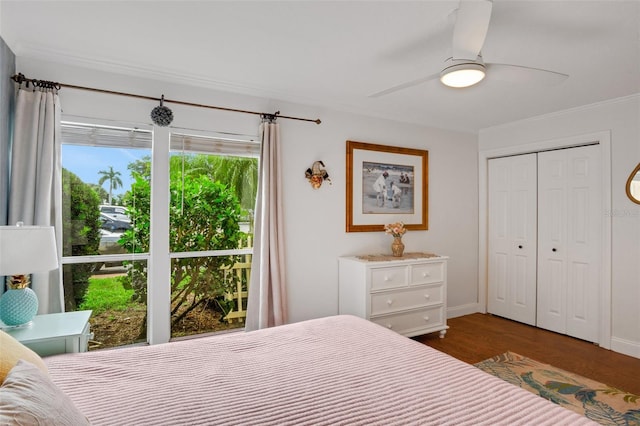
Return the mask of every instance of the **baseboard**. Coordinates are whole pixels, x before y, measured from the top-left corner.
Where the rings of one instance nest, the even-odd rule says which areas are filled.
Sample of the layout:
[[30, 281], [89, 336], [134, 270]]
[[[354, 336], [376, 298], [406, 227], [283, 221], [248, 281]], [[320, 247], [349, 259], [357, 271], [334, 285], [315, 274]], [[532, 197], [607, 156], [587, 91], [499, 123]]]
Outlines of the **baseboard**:
[[449, 319], [471, 314], [479, 312], [483, 312], [482, 311], [478, 302], [470, 304], [452, 307], [447, 307], [447, 318]]
[[632, 341], [615, 337], [611, 337], [611, 350], [630, 356], [640, 359], [640, 342]]

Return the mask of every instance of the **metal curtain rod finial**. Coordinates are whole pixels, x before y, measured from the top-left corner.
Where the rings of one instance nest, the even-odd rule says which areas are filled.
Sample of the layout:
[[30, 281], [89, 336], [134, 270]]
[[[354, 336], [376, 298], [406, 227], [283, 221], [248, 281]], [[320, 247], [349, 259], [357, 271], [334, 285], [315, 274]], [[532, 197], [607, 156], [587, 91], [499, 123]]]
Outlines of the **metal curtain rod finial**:
[[15, 82], [19, 84], [21, 84], [27, 80], [23, 73], [19, 73], [17, 74], [16, 74], [11, 77], [10, 78]]
[[273, 114], [217, 106], [187, 102], [178, 100], [164, 99], [164, 96], [160, 99], [153, 97], [128, 93], [80, 86], [41, 80], [28, 79], [21, 72], [9, 78], [15, 82], [21, 84], [27, 82], [27, 88], [29, 83], [33, 83], [37, 87], [43, 87], [54, 88], [58, 90], [63, 87], [80, 90], [123, 96], [155, 101], [165, 102], [188, 106], [213, 109], [232, 112], [236, 112], [263, 116], [264, 115], [276, 118], [288, 119], [302, 121], [313, 122], [319, 125], [322, 121], [319, 119], [312, 119], [297, 117], [280, 115], [279, 111]]
[[25, 82], [28, 89], [30, 83], [36, 87], [52, 89], [60, 90], [62, 86], [61, 84], [56, 82], [44, 80], [30, 79], [26, 78], [22, 73], [20, 73], [11, 77], [10, 77], [13, 81], [21, 85]]

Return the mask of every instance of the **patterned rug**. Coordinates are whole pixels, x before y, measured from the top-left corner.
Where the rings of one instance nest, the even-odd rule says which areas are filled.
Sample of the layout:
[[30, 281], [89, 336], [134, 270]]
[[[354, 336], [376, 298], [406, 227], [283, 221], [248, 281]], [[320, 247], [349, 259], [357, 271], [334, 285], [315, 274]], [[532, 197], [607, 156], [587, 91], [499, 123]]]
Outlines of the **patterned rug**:
[[589, 379], [522, 356], [512, 352], [508, 352], [478, 363], [475, 366], [510, 383], [525, 389], [566, 408], [574, 411], [602, 425], [627, 425], [640, 426], [640, 396], [628, 393]]

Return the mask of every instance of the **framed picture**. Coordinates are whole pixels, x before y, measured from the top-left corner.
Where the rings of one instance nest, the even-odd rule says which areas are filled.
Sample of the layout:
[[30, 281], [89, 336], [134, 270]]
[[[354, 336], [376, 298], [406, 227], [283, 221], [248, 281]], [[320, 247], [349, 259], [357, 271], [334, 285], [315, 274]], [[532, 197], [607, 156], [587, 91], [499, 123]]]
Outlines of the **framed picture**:
[[346, 141], [346, 232], [363, 232], [384, 231], [384, 224], [402, 221], [409, 230], [428, 230], [428, 151], [423, 150], [388, 146], [350, 141]]

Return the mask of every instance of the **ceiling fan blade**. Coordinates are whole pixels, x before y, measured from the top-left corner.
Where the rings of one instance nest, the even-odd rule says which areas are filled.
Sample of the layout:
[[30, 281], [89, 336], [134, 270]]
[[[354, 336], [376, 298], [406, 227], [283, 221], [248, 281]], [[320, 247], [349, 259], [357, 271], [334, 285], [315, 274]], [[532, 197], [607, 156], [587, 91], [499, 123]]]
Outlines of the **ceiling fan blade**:
[[491, 0], [461, 0], [454, 29], [452, 55], [454, 59], [464, 59], [475, 60], [480, 53], [486, 37], [491, 16], [492, 4]]
[[382, 96], [411, 87], [418, 85], [431, 80], [439, 78], [440, 74], [434, 74], [414, 80], [397, 85], [379, 92], [373, 93], [368, 97], [375, 98]]
[[487, 70], [487, 76], [491, 76], [492, 79], [517, 83], [527, 83], [551, 86], [559, 84], [566, 80], [569, 76], [567, 74], [541, 69], [516, 65], [493, 63], [485, 63]]

